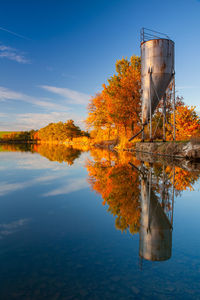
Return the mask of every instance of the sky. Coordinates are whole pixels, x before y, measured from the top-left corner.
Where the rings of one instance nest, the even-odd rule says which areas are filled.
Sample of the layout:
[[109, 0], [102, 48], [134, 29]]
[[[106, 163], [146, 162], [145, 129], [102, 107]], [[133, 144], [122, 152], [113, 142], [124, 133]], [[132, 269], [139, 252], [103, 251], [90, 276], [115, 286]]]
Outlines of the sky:
[[87, 107], [89, 99], [102, 89], [102, 84], [115, 73], [115, 62], [123, 57], [129, 58], [133, 55], [140, 55], [140, 29], [144, 27], [167, 33], [175, 43], [175, 56], [176, 90], [177, 95], [183, 96], [186, 104], [197, 106], [196, 110], [200, 112], [200, 103], [199, 99], [200, 87], [199, 81], [200, 63], [199, 51], [200, 47], [200, 0], [167, 0], [163, 1], [157, 0], [61, 0], [23, 0], [0, 0], [1, 7], [0, 12], [0, 130], [23, 130], [38, 129], [52, 122], [65, 121], [72, 118], [82, 129], [87, 113]]

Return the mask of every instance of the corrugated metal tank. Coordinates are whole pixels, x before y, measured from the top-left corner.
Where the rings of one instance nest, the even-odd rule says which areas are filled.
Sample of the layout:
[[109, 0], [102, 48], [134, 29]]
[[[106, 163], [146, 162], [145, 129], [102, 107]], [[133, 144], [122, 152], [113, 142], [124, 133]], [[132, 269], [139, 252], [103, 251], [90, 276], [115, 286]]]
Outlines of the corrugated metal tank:
[[159, 202], [155, 194], [152, 189], [149, 189], [149, 185], [147, 180], [141, 180], [141, 216], [140, 233], [140, 237], [139, 256], [147, 260], [156, 261], [161, 261], [169, 259], [171, 257], [172, 239], [172, 227]]
[[[153, 116], [153, 114], [159, 102], [158, 98], [161, 100], [172, 78], [174, 71], [174, 41], [167, 39], [153, 39], [141, 43], [141, 74], [142, 96], [142, 123], [147, 124], [149, 120], [150, 116], [150, 93], [151, 95], [152, 107], [151, 111]], [[154, 86], [150, 83], [150, 70], [152, 73], [152, 79]]]

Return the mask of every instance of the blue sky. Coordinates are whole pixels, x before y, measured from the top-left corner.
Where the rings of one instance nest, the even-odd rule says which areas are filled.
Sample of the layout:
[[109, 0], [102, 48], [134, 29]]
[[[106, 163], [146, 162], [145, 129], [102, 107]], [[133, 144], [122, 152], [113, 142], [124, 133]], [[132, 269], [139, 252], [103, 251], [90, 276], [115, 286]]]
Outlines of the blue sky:
[[199, 51], [200, 47], [200, 1], [196, 0], [171, 1], [145, 0], [106, 0], [81, 0], [72, 1], [64, 0], [42, 0], [28, 1], [2, 0], [0, 12], [0, 130], [20, 130], [37, 129], [51, 122], [65, 121], [69, 119], [74, 119], [76, 123], [82, 127], [82, 122], [86, 116], [88, 99], [101, 89], [103, 84], [114, 73], [116, 60], [125, 57], [129, 57], [134, 54], [140, 55], [140, 30], [142, 26], [167, 33], [175, 42], [175, 54], [176, 86], [177, 94], [184, 97], [186, 104], [198, 106], [196, 110], [200, 111], [199, 95], [200, 91], [199, 79], [200, 65]]

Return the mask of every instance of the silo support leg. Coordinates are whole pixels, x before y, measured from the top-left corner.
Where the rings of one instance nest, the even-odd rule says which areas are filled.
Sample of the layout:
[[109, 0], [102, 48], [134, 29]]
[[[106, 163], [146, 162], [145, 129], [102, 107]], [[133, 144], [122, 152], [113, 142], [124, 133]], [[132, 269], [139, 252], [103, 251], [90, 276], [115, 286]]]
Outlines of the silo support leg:
[[150, 108], [150, 142], [153, 142], [152, 135], [152, 105], [151, 92], [152, 78], [151, 73], [152, 75], [151, 70], [149, 74], [150, 76], [150, 83], [149, 94]]
[[167, 141], [166, 140], [166, 127], [165, 129], [166, 125], [166, 92], [163, 97], [163, 142]]
[[173, 82], [173, 138], [174, 142], [176, 139], [176, 127], [175, 112], [176, 107], [175, 104], [175, 77], [174, 75]]
[[144, 142], [144, 124], [142, 127], [142, 140], [140, 141]]
[[129, 139], [129, 143], [131, 141], [141, 133], [142, 133], [144, 129], [144, 125], [141, 130], [136, 134]]

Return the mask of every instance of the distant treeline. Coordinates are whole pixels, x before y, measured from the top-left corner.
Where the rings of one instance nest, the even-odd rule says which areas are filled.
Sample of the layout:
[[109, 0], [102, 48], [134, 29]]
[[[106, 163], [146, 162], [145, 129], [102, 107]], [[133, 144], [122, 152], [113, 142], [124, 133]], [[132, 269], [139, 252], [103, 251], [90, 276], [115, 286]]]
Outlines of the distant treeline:
[[38, 130], [25, 131], [17, 132], [9, 132], [7, 135], [6, 133], [1, 135], [0, 140], [2, 142], [34, 142], [38, 141], [55, 142], [63, 142], [67, 140], [72, 140], [73, 138], [82, 137], [89, 137], [89, 133], [81, 130], [78, 126], [75, 125], [73, 120], [69, 120], [65, 123], [61, 122], [55, 123], [51, 123], [44, 127]]
[[35, 135], [35, 139], [38, 139], [44, 141], [59, 141], [72, 140], [73, 138], [87, 136], [89, 137], [89, 134], [87, 132], [83, 131], [77, 126], [75, 125], [73, 120], [69, 120], [65, 123], [61, 122], [55, 123], [51, 123], [45, 127], [38, 130], [36, 134]]
[[1, 142], [27, 142], [34, 141], [35, 134], [39, 131], [36, 130], [32, 130], [30, 131], [12, 132], [7, 133], [5, 132], [1, 134], [0, 139]]

